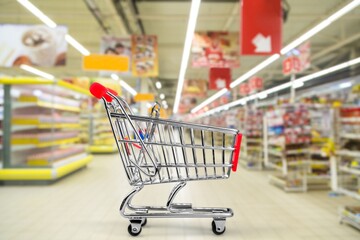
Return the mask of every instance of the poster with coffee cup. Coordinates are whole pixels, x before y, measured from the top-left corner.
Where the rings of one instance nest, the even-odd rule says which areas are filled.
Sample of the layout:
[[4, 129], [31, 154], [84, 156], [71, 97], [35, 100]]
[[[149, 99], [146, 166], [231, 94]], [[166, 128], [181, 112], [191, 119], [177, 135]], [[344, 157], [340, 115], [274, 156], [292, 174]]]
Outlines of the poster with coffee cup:
[[8, 24], [0, 24], [0, 66], [5, 67], [10, 67], [19, 66], [23, 64], [34, 66], [46, 67], [63, 66], [66, 64], [67, 43], [64, 36], [67, 34], [68, 30], [66, 26], [58, 26], [55, 28], [51, 28], [44, 25], [30, 25]]

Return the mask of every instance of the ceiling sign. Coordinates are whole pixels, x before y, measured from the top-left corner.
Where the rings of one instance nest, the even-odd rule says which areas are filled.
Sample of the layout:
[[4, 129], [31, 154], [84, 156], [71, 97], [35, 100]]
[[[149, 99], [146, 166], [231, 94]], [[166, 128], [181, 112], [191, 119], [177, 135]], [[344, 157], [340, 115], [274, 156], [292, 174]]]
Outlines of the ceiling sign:
[[139, 94], [135, 95], [134, 100], [135, 102], [148, 101], [153, 102], [155, 98], [154, 95], [155, 94], [145, 93], [137, 93]]
[[231, 69], [229, 68], [210, 68], [209, 73], [209, 89], [212, 90], [220, 90], [224, 88], [226, 88], [230, 89], [231, 75]]
[[241, 55], [271, 55], [275, 53], [279, 53], [282, 45], [282, 17], [281, 0], [241, 0], [241, 12], [240, 23], [241, 29], [240, 34]]
[[263, 88], [263, 80], [262, 78], [257, 76], [254, 76], [249, 79], [249, 84], [250, 92], [255, 92], [259, 90], [262, 90]]
[[91, 55], [83, 57], [83, 70], [96, 71], [102, 70], [111, 71], [124, 72], [128, 72], [129, 66], [129, 59], [127, 56], [109, 55], [95, 54], [91, 54]]

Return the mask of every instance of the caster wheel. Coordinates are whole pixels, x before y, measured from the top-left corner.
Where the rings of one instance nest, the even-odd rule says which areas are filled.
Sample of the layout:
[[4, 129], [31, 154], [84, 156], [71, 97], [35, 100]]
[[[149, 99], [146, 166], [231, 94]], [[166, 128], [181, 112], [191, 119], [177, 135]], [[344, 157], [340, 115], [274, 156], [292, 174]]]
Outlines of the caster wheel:
[[212, 230], [214, 234], [219, 235], [223, 234], [225, 232], [226, 228], [224, 225], [223, 229], [220, 227], [218, 226], [217, 228], [215, 221], [212, 221]]
[[142, 228], [140, 227], [141, 228], [134, 227], [130, 224], [128, 227], [128, 233], [132, 236], [138, 236], [141, 232]]
[[142, 227], [146, 225], [147, 223], [147, 218], [144, 218], [141, 223], [141, 225]]

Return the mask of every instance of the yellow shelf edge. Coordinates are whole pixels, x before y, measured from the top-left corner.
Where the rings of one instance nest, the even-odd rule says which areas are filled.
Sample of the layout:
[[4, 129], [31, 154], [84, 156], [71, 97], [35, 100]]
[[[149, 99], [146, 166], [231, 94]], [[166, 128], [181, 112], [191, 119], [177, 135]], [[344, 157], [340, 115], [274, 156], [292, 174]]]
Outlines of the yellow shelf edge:
[[2, 77], [4, 78], [0, 78], [0, 84], [18, 85], [31, 84], [51, 84], [55, 83], [55, 81], [41, 78], [27, 77], [19, 77], [15, 78], [11, 77], [12, 78], [6, 77]]
[[30, 168], [22, 169], [18, 168], [14, 169], [0, 169], [0, 180], [28, 180], [54, 180], [62, 177], [87, 165], [93, 158], [92, 154], [86, 157], [57, 168], [46, 168], [42, 169], [38, 168]]
[[76, 86], [63, 80], [60, 80], [56, 83], [60, 86], [74, 91], [85, 95], [88, 96], [92, 96], [90, 92], [89, 91], [89, 90]]
[[83, 167], [92, 161], [93, 157], [92, 155], [88, 155], [88, 156], [82, 159], [75, 161], [63, 166], [56, 168], [55, 172], [56, 174], [56, 178], [59, 178], [64, 176]]
[[88, 147], [88, 150], [92, 153], [113, 153], [117, 151], [117, 147], [116, 146], [108, 145], [92, 145]]
[[36, 147], [44, 147], [56, 145], [60, 145], [70, 143], [72, 143], [80, 140], [80, 138], [79, 137], [75, 137], [73, 138], [63, 139], [52, 141], [43, 142], [39, 142], [39, 139], [34, 139], [36, 138], [30, 139], [12, 139], [11, 144], [16, 145], [33, 145]]
[[40, 107], [51, 108], [57, 109], [58, 110], [62, 110], [75, 112], [79, 112], [82, 110], [78, 107], [67, 106], [65, 105], [55, 103], [47, 102], [39, 100], [38, 99], [37, 97], [29, 96], [20, 96], [18, 100], [18, 102], [28, 103], [32, 103]]
[[53, 128], [75, 128], [77, 129], [81, 127], [81, 124], [75, 123], [42, 123], [37, 119], [19, 119], [13, 118], [11, 121], [12, 124], [19, 125], [33, 125], [40, 129]]

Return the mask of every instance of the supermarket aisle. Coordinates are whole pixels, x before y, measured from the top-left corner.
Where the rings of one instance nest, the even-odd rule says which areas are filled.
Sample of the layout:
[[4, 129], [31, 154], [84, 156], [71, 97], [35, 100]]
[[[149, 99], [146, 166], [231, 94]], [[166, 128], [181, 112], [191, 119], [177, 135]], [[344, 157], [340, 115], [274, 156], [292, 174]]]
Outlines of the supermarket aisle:
[[[126, 180], [118, 156], [96, 156], [88, 168], [50, 186], [10, 186], [0, 188], [0, 239], [35, 239], [39, 240], [74, 239], [136, 239], [128, 235], [127, 230], [128, 222], [119, 215], [118, 208], [123, 196], [131, 189]], [[346, 197], [329, 198], [326, 192], [312, 192], [308, 194], [288, 194], [268, 184], [266, 174], [262, 172], [250, 172], [241, 168], [227, 180], [195, 182], [190, 183], [176, 199], [186, 202], [192, 201], [195, 206], [211, 206], [232, 207], [236, 215], [227, 221], [227, 230], [221, 239], [281, 239], [285, 240], [308, 239], [359, 239], [360, 232], [347, 226], [339, 225], [337, 219], [337, 207], [341, 204], [349, 204], [357, 202]], [[220, 239], [211, 232], [211, 219], [149, 219], [148, 224], [137, 238], [143, 239]], [[149, 186], [139, 194], [136, 203], [155, 204], [165, 204], [171, 186], [165, 185]]]

